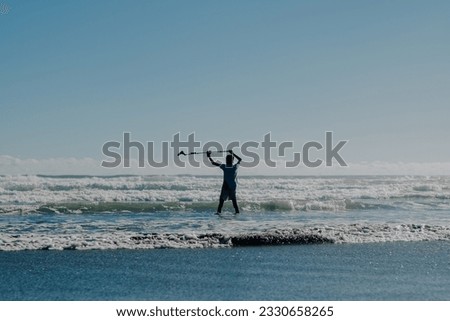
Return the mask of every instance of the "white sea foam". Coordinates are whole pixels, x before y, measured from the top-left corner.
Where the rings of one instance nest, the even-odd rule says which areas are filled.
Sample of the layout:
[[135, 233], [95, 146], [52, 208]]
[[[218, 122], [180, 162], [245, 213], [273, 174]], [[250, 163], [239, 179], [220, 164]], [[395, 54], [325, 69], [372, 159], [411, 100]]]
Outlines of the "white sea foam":
[[[44, 206], [55, 208], [67, 208], [78, 212], [84, 208], [88, 209], [95, 204], [109, 204], [111, 211], [120, 210], [132, 210], [138, 208], [131, 203], [142, 203], [142, 210], [157, 210], [196, 209], [197, 203], [200, 207], [209, 206], [216, 202], [221, 181], [219, 177], [173, 176], [132, 176], [110, 177], [56, 177], [30, 176], [0, 176], [0, 213], [23, 211], [30, 211], [30, 206], [34, 205], [35, 212]], [[433, 208], [449, 208], [450, 190], [450, 177], [293, 177], [241, 177], [239, 181], [238, 195], [243, 207], [248, 211], [288, 210], [305, 211], [339, 211], [384, 208], [412, 209]], [[108, 211], [107, 205], [102, 207]], [[77, 203], [81, 208], [75, 208]]]
[[0, 251], [32, 250], [65, 250], [148, 249], [171, 248], [213, 248], [239, 246], [252, 246], [294, 244], [351, 243], [363, 243], [409, 241], [450, 241], [450, 227], [408, 224], [391, 225], [387, 224], [353, 224], [345, 225], [305, 227], [290, 229], [274, 229], [265, 231], [229, 234], [221, 233], [149, 233], [142, 234], [125, 231], [121, 232], [117, 231], [105, 233], [98, 232], [94, 233], [58, 233], [54, 234], [44, 233], [5, 234], [0, 235]]
[[70, 177], [18, 176], [1, 176], [0, 181], [0, 250], [69, 249], [114, 249], [193, 248], [296, 243], [357, 243], [374, 242], [450, 240], [450, 177], [240, 177], [238, 189], [239, 201], [243, 214], [235, 216], [231, 214], [217, 216], [212, 214], [216, 207], [221, 181], [221, 177], [168, 176]]

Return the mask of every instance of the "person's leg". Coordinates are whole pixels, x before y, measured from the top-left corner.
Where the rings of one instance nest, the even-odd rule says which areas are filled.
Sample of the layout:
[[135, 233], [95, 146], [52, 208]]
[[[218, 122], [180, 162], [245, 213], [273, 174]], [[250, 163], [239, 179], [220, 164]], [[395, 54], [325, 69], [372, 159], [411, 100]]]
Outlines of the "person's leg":
[[239, 214], [240, 213], [239, 210], [236, 198], [232, 198], [232, 200], [233, 206], [235, 210], [235, 214]]
[[230, 199], [233, 203], [234, 211], [235, 214], [239, 214], [239, 207], [237, 206], [236, 195], [236, 189], [232, 189], [234, 190], [230, 190]]
[[229, 195], [228, 187], [226, 183], [224, 182], [222, 186], [221, 191], [219, 203], [218, 207], [217, 212], [218, 213], [220, 214], [225, 201], [226, 200], [228, 199]]
[[233, 206], [235, 210], [235, 214], [238, 214], [239, 212], [239, 210], [236, 198], [236, 192], [237, 191], [233, 190], [231, 191], [230, 192], [230, 199], [232, 202]]
[[221, 198], [220, 198], [218, 207], [217, 212], [217, 213], [221, 213], [222, 208], [224, 203], [224, 200]]

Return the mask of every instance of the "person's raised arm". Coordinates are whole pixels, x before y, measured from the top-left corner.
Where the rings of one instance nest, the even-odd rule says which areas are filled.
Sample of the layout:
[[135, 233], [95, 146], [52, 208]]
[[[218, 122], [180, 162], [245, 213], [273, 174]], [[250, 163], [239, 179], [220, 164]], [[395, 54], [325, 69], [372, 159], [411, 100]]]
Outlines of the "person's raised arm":
[[242, 158], [235, 154], [232, 150], [228, 150], [228, 152], [232, 155], [238, 160], [237, 164], [239, 164], [242, 160]]
[[215, 162], [211, 157], [211, 151], [207, 151], [207, 156], [211, 163], [216, 166], [220, 166], [220, 163]]

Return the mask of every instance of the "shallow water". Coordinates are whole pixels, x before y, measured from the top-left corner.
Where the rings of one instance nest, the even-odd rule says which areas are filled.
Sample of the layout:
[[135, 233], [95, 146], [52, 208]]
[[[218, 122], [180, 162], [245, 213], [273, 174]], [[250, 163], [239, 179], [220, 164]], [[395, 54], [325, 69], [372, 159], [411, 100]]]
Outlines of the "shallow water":
[[9, 300], [354, 300], [449, 300], [450, 278], [450, 177], [246, 177], [240, 179], [238, 194], [242, 215], [233, 215], [228, 201], [223, 215], [214, 215], [221, 177], [165, 176], [81, 177], [1, 176], [0, 184], [0, 299]]
[[222, 249], [191, 249], [88, 251], [36, 251], [0, 252], [0, 268], [2, 275], [0, 286], [0, 300], [450, 300], [450, 242], [395, 242], [387, 243], [300, 245], [226, 248]]
[[261, 240], [260, 244], [333, 243], [355, 243], [413, 241], [429, 241], [450, 240], [450, 216], [448, 211], [420, 211], [416, 212], [396, 210], [355, 210], [339, 212], [300, 212], [296, 211], [278, 212], [245, 213], [238, 215], [227, 213], [219, 216], [208, 212], [179, 211], [175, 212], [166, 211], [147, 213], [90, 213], [74, 214], [37, 213], [0, 215], [0, 250], [9, 251], [46, 249], [56, 250], [71, 249], [87, 250], [104, 249], [149, 249], [172, 248], [207, 248], [230, 247], [249, 243], [245, 241], [250, 239], [255, 246], [259, 244], [254, 240]]
[[1, 176], [0, 181], [0, 250], [7, 251], [45, 249], [131, 249], [229, 247], [234, 245], [233, 240], [246, 238], [273, 239], [275, 244], [284, 243], [303, 243], [306, 238], [338, 243], [347, 243], [450, 240], [450, 178], [446, 176], [441, 177], [375, 176], [351, 177], [244, 177], [239, 180], [238, 194], [242, 215], [231, 214], [231, 205], [227, 201], [224, 215], [214, 216], [221, 178], [211, 176], [121, 176], [115, 177], [65, 176], [57, 177], [35, 176]]

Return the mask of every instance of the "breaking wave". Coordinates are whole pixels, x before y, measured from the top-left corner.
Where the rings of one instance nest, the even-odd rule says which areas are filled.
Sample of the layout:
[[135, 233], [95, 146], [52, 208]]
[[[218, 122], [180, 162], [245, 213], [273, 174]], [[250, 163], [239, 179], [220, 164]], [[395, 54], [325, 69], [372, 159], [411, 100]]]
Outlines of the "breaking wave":
[[[122, 176], [102, 177], [80, 176], [2, 176], [0, 180], [0, 213], [50, 213], [120, 212], [124, 211], [140, 213], [145, 212], [172, 211], [212, 211], [216, 208], [221, 181], [221, 177], [203, 176]], [[241, 207], [247, 212], [290, 211], [335, 211], [380, 210], [450, 209], [450, 177], [373, 177], [243, 177], [239, 178], [238, 196]]]
[[401, 224], [397, 225], [381, 224], [370, 225], [356, 224], [350, 225], [322, 226], [308, 227], [293, 229], [278, 229], [255, 233], [226, 234], [222, 233], [202, 233], [198, 234], [192, 233], [150, 233], [138, 234], [127, 232], [80, 234], [74, 233], [70, 234], [57, 234], [53, 235], [41, 234], [0, 236], [0, 251], [29, 250], [81, 250], [132, 249], [205, 248], [215, 248], [247, 246], [291, 245], [296, 244], [308, 245], [317, 244], [331, 244], [335, 243], [344, 244], [404, 241], [450, 241], [450, 227], [410, 224]]
[[[352, 243], [414, 241], [450, 241], [450, 177], [371, 176], [367, 177], [240, 177], [238, 189], [238, 199], [242, 214], [236, 216], [232, 214], [212, 215], [216, 208], [221, 185], [221, 176], [120, 176], [104, 177], [82, 176], [0, 176], [0, 250], [52, 250], [192, 248], [203, 248], [297, 244]], [[231, 204], [227, 202], [224, 207], [225, 213]]]

